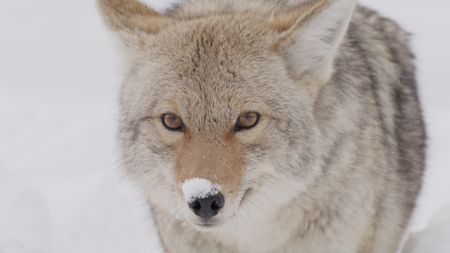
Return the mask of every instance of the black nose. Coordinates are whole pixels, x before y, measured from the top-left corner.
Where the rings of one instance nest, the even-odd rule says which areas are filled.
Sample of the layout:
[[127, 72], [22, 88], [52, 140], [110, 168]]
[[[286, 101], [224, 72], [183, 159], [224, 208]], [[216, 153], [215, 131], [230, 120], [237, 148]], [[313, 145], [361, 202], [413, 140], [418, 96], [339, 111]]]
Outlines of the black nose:
[[212, 196], [206, 197], [208, 198], [197, 199], [190, 203], [189, 202], [189, 206], [197, 216], [207, 219], [212, 217], [216, 215], [224, 205], [224, 199], [223, 194], [219, 193], [217, 194]]

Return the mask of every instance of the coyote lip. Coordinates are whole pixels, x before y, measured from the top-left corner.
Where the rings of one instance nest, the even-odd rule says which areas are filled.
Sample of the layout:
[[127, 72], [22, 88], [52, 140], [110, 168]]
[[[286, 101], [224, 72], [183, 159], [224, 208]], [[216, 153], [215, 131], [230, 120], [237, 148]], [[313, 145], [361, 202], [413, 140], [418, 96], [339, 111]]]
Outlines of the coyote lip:
[[210, 223], [204, 222], [206, 223], [194, 223], [195, 225], [203, 227], [212, 227], [216, 225], [216, 223]]
[[215, 228], [221, 225], [223, 223], [215, 222], [203, 221], [205, 222], [195, 222], [193, 223], [197, 229], [202, 230], [210, 230]]
[[242, 195], [239, 205], [240, 207], [244, 201], [248, 198], [248, 195], [254, 190], [250, 187], [246, 189]]

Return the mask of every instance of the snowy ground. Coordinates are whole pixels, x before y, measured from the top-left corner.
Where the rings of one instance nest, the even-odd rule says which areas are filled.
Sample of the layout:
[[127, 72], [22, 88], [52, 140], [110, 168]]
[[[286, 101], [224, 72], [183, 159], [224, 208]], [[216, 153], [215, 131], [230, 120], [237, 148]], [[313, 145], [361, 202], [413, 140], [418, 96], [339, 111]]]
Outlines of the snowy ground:
[[[113, 40], [102, 26], [93, 1], [46, 0], [30, 1], [3, 1], [0, 10], [0, 253], [31, 252], [35, 253], [106, 252], [160, 252], [158, 241], [147, 208], [137, 193], [118, 175], [115, 150], [116, 102], [120, 79], [119, 60], [113, 49]], [[450, 253], [450, 148], [450, 101], [449, 97], [450, 35], [450, 4], [444, 0], [421, 1], [417, 0], [365, 0], [363, 2], [396, 19], [414, 34], [414, 47], [417, 51], [422, 98], [430, 136], [428, 170], [425, 185], [411, 229], [416, 233], [407, 246], [409, 253]], [[168, 1], [151, 1], [161, 9]]]

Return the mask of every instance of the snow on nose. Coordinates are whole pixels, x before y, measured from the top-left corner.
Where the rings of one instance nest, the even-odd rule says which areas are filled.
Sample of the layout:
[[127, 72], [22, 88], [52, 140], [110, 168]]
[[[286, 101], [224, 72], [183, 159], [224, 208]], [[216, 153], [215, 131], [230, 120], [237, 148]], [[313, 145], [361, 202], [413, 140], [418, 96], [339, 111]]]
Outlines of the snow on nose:
[[221, 189], [221, 186], [217, 184], [213, 184], [213, 183], [206, 179], [200, 178], [191, 178], [193, 179], [189, 179], [185, 180], [181, 187], [184, 197], [187, 202], [187, 203], [191, 203], [199, 199], [203, 199], [219, 194]]

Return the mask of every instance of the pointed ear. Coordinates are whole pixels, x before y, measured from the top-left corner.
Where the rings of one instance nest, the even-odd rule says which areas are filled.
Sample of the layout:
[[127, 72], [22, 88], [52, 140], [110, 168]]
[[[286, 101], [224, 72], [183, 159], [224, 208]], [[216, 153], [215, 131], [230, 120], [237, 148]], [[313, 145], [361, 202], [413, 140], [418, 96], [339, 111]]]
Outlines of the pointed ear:
[[280, 52], [286, 59], [289, 70], [295, 79], [306, 79], [312, 81], [317, 81], [323, 83], [329, 80], [333, 72], [333, 66], [337, 51], [344, 37], [351, 19], [357, 0], [310, 0], [294, 10], [274, 17], [271, 23], [275, 30], [278, 32], [279, 36], [273, 46], [274, 50]]
[[136, 0], [97, 0], [98, 5], [102, 14], [106, 22], [112, 30], [118, 32], [120, 36], [124, 39], [127, 44], [132, 43], [136, 43], [138, 38], [144, 35], [156, 34], [163, 28], [173, 22], [170, 18], [162, 16], [157, 13], [151, 8]]

